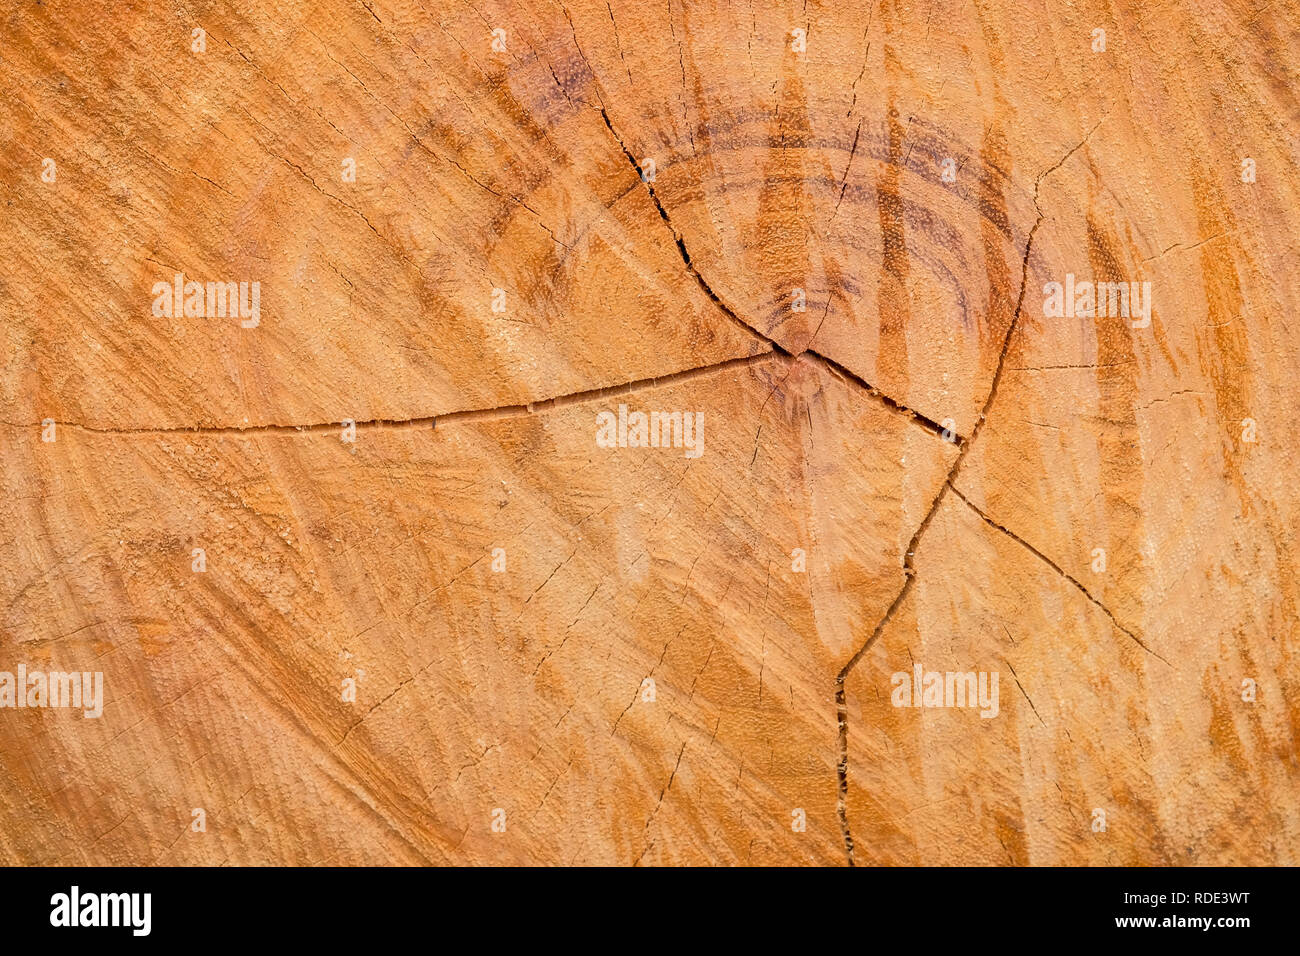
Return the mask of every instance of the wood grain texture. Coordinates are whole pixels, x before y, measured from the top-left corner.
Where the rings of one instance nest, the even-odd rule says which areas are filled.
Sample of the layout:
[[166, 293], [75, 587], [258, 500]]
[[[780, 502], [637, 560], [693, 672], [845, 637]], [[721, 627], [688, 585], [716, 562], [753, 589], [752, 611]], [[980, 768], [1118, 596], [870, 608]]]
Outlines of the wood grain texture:
[[[0, 182], [7, 222], [0, 236], [0, 670], [103, 672], [104, 715], [0, 704], [0, 861], [11, 864], [1293, 864], [1300, 862], [1300, 688], [1294, 436], [1300, 211], [1300, 11], [1294, 2], [701, 2], [424, 0], [102, 5], [21, 0], [0, 14]], [[925, 670], [997, 674], [998, 709], [898, 707], [895, 676]], [[1149, 324], [1127, 315], [1053, 315], [1046, 290], [1068, 279], [1150, 284]], [[258, 281], [258, 317], [158, 312], [156, 283]], [[698, 447], [603, 447], [599, 413], [696, 414]]]

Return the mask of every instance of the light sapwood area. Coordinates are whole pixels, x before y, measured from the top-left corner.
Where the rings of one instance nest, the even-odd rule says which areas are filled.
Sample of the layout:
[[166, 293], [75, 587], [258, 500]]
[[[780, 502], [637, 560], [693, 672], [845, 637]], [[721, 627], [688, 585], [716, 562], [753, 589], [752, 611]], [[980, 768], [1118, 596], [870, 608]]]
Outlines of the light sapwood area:
[[[0, 861], [11, 864], [1223, 864], [1300, 862], [1296, 449], [1300, 9], [1290, 0], [828, 2], [556, 0], [224, 1], [207, 5], [16, 3], [0, 19], [0, 307], [0, 671], [103, 672], [103, 716], [63, 708], [0, 706]], [[997, 678], [996, 709], [928, 695], [930, 673]]]

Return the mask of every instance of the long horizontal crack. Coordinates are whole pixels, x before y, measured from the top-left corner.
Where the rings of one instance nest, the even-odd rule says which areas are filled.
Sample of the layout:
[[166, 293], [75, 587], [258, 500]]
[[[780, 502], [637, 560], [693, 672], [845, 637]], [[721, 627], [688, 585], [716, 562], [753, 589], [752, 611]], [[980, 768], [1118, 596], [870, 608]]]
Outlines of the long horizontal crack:
[[[768, 360], [791, 362], [797, 357], [773, 350], [750, 356], [743, 356], [662, 376], [651, 377], [620, 384], [575, 392], [527, 403], [451, 411], [437, 415], [403, 419], [374, 419], [352, 422], [358, 431], [373, 429], [393, 430], [431, 428], [440, 423], [501, 419], [528, 415], [558, 407], [628, 394], [647, 388], [661, 387], [736, 367], [742, 367]], [[57, 426], [95, 434], [151, 436], [188, 434], [245, 436], [268, 435], [299, 435], [337, 431], [344, 420], [298, 424], [278, 424], [207, 426], [175, 426], [144, 428], [114, 428], [55, 420]], [[830, 372], [859, 386], [886, 408], [903, 415], [928, 432], [961, 446], [966, 440], [954, 432], [946, 433], [943, 426], [894, 400], [836, 361], [809, 349], [799, 355], [824, 366]], [[21, 429], [40, 429], [42, 425], [0, 421], [0, 425]]]
[[[724, 371], [785, 357], [771, 351], [738, 357], [661, 376], [651, 377], [616, 385], [578, 391], [528, 403], [452, 411], [438, 415], [404, 419], [376, 419], [354, 422], [356, 430], [379, 429], [391, 430], [432, 428], [441, 423], [503, 419], [529, 415], [555, 408], [629, 394], [643, 389], [665, 386]], [[179, 426], [159, 428], [107, 428], [69, 422], [55, 422], [58, 426], [91, 433], [111, 435], [220, 435], [243, 436], [268, 435], [298, 435], [337, 431], [343, 421], [302, 424], [272, 424], [241, 426]], [[43, 425], [0, 422], [11, 428], [38, 429]]]
[[1114, 626], [1138, 644], [1141, 648], [1167, 665], [1172, 666], [1168, 660], [1150, 647], [1130, 629], [1119, 622], [1109, 608], [1091, 594], [1087, 588], [1050, 558], [1019, 535], [994, 520], [965, 496], [960, 490], [953, 486], [951, 491], [988, 525], [1015, 541], [1055, 571], [1060, 576], [1071, 584], [1093, 604], [1106, 614]]

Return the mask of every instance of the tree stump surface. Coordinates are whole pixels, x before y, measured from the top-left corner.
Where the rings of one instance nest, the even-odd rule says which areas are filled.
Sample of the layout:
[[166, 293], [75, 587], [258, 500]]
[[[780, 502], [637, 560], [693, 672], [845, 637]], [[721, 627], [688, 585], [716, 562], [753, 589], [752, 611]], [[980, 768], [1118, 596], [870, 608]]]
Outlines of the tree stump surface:
[[[1295, 494], [1300, 249], [1300, 10], [1294, 2], [1028, 3], [400, 0], [103, 6], [52, 2], [11, 4], [0, 26], [0, 178], [7, 220], [1, 239], [0, 671], [103, 673], [102, 716], [0, 696], [0, 860], [7, 864], [1297, 864], [1300, 860], [1300, 679]], [[985, 681], [997, 706], [925, 697], [933, 672]], [[638, 414], [655, 415], [657, 447], [643, 447]]]

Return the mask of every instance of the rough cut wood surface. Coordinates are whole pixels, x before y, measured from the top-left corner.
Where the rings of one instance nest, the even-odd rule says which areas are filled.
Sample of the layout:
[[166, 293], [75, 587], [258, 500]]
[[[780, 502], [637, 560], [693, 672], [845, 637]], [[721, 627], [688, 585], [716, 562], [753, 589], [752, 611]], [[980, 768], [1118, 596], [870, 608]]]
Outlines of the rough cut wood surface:
[[[0, 347], [0, 671], [103, 672], [103, 715], [0, 701], [0, 861], [12, 864], [830, 864], [1300, 864], [1300, 680], [1295, 489], [1300, 267], [1300, 9], [1293, 0], [819, 2], [466, 0], [162, 3], [13, 0], [0, 15]], [[998, 677], [997, 709], [898, 706], [898, 680], [916, 669]], [[1048, 290], [1065, 282], [1149, 283], [1149, 316], [1058, 314]], [[607, 447], [599, 415], [691, 413], [696, 447]], [[196, 283], [258, 282], [256, 315], [159, 305], [177, 272]]]

